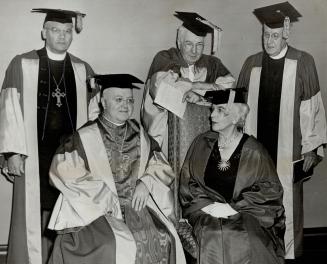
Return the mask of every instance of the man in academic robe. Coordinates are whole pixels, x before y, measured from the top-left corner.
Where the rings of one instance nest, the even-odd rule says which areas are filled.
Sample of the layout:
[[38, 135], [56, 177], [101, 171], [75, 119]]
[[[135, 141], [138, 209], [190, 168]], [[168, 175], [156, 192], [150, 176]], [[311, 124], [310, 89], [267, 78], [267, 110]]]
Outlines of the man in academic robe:
[[[210, 126], [209, 117], [210, 113], [208, 108], [198, 103], [192, 103], [197, 101], [199, 95], [194, 92], [194, 90], [212, 90], [233, 87], [235, 80], [229, 71], [217, 57], [203, 54], [205, 37], [208, 33], [212, 33], [214, 50], [215, 52], [217, 49], [219, 33], [221, 29], [213, 25], [196, 13], [182, 12], [176, 12], [175, 16], [184, 22], [178, 30], [177, 39], [177, 48], [172, 48], [158, 52], [154, 58], [149, 71], [146, 83], [141, 110], [141, 121], [146, 130], [159, 144], [165, 151], [167, 148], [166, 134], [168, 129], [168, 158], [172, 165], [174, 170], [178, 173], [189, 146], [195, 137], [199, 134], [208, 130]], [[162, 105], [157, 104], [155, 101], [157, 96], [161, 89], [165, 89], [164, 83], [168, 83], [176, 89], [182, 89], [187, 104], [183, 119], [169, 111]]]
[[103, 110], [98, 119], [88, 123], [80, 129], [61, 146], [54, 157], [50, 171], [50, 177], [54, 185], [61, 193], [57, 201], [51, 217], [49, 228], [57, 230], [58, 234], [49, 264], [74, 263], [103, 264], [108, 263], [112, 264], [175, 263], [185, 263], [182, 247], [173, 224], [175, 219], [174, 210], [174, 199], [171, 187], [175, 178], [172, 170], [156, 141], [150, 137], [136, 121], [131, 118], [134, 109], [133, 88], [138, 88], [135, 84], [144, 82], [129, 74], [95, 75], [96, 83], [101, 86], [101, 104]]
[[[284, 189], [283, 201], [286, 213], [286, 232], [285, 237], [286, 259], [294, 259], [302, 254], [303, 226], [303, 180], [295, 180], [300, 176], [309, 176], [309, 170], [316, 166], [323, 157], [323, 145], [327, 143], [326, 134], [326, 119], [314, 59], [308, 53], [295, 49], [287, 44], [290, 28], [290, 23], [298, 20], [301, 15], [288, 3], [283, 3], [256, 9], [254, 13], [263, 25], [263, 43], [264, 51], [251, 56], [245, 61], [238, 80], [238, 86], [244, 86], [248, 88], [247, 102], [251, 108], [246, 125], [246, 132], [255, 136], [265, 146], [275, 163], [279, 177]], [[298, 165], [300, 165], [300, 174], [294, 172]], [[294, 165], [294, 161], [303, 160], [301, 164]]]
[[56, 233], [46, 229], [51, 211], [58, 196], [57, 190], [50, 186], [48, 173], [53, 155], [61, 140], [75, 131], [79, 127], [90, 119], [94, 119], [99, 111], [97, 102], [99, 97], [96, 91], [87, 87], [87, 78], [93, 74], [91, 67], [85, 62], [67, 52], [73, 37], [73, 23], [72, 18], [76, 18], [76, 32], [81, 31], [81, 19], [85, 15], [74, 11], [43, 9], [34, 9], [33, 12], [47, 13], [43, 26], [42, 36], [45, 41], [45, 47], [39, 50], [34, 50], [14, 57], [7, 69], [0, 96], [0, 154], [4, 160], [2, 167], [3, 174], [14, 183], [13, 194], [13, 202], [7, 263], [30, 263], [37, 264], [46, 262]]

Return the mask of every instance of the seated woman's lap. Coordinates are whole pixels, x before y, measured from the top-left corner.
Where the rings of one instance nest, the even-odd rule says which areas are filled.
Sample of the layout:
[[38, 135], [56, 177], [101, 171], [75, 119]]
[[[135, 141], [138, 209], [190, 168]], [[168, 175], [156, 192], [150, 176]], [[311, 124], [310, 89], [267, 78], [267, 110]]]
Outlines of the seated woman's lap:
[[213, 263], [217, 264], [222, 263], [278, 263], [276, 256], [271, 254], [272, 250], [268, 250], [266, 249], [275, 247], [275, 241], [271, 239], [268, 231], [260, 225], [259, 221], [254, 216], [244, 213], [240, 213], [234, 216], [227, 218], [217, 218], [207, 214], [203, 213], [195, 221], [193, 220], [193, 231], [199, 246], [199, 255], [200, 263], [204, 263], [209, 264]]
[[216, 263], [247, 263], [250, 259], [250, 244], [247, 231], [244, 225], [241, 213], [231, 219], [217, 218], [203, 213], [198, 218], [194, 225], [194, 233], [199, 246], [200, 263], [209, 263], [207, 264]]

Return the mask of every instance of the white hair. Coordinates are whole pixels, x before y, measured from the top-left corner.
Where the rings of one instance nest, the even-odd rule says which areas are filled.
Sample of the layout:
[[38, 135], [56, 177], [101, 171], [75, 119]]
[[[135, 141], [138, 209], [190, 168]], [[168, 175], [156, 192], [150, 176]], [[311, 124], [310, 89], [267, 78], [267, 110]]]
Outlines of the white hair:
[[184, 41], [186, 32], [189, 30], [187, 29], [182, 25], [177, 29], [177, 47], [180, 48], [182, 42]]
[[248, 105], [244, 103], [233, 103], [231, 106], [231, 108], [235, 114], [236, 116], [235, 124], [239, 129], [243, 129], [248, 112], [249, 114], [250, 109]]

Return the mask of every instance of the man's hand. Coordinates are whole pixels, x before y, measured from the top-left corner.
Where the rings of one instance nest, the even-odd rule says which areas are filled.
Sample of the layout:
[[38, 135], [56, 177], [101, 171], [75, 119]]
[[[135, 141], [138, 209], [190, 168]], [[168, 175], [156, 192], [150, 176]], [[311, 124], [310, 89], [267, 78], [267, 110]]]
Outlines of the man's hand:
[[202, 97], [194, 92], [190, 90], [190, 91], [185, 92], [182, 99], [182, 102], [185, 102], [186, 101], [190, 103], [196, 103], [202, 100]]
[[8, 170], [8, 174], [12, 176], [22, 176], [24, 172], [24, 161], [23, 157], [19, 154], [14, 154], [8, 158], [8, 164], [7, 162]]
[[149, 191], [145, 184], [141, 181], [139, 181], [136, 186], [133, 196], [132, 201], [132, 206], [134, 210], [139, 211], [143, 209], [146, 206], [149, 195]]
[[182, 77], [178, 77], [177, 81], [180, 81], [192, 83], [191, 82], [189, 78]]
[[192, 85], [192, 90], [203, 90], [207, 91], [214, 90], [222, 90], [227, 89], [222, 85], [214, 83], [197, 82], [193, 82]]
[[193, 82], [192, 85], [192, 90], [208, 90], [209, 87], [207, 86], [209, 85], [203, 82]]
[[172, 85], [176, 82], [178, 78], [178, 74], [170, 70], [167, 72], [158, 72], [152, 75], [151, 80], [150, 78], [151, 86], [149, 90], [149, 94], [154, 101], [156, 97], [160, 88], [161, 82], [164, 82], [168, 84]]
[[307, 172], [312, 166], [316, 166], [321, 160], [317, 154], [313, 151], [309, 151], [309, 152], [303, 154], [304, 156], [303, 171]]

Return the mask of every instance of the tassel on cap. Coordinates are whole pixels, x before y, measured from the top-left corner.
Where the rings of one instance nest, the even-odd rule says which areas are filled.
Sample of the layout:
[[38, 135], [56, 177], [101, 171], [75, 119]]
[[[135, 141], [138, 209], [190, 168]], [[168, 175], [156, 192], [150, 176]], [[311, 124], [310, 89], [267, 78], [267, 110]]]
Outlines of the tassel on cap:
[[75, 30], [78, 34], [79, 33], [82, 31], [83, 27], [83, 14], [79, 13], [78, 12], [75, 18]]
[[48, 21], [52, 21], [62, 23], [73, 23], [71, 18], [75, 18], [75, 31], [79, 34], [82, 30], [83, 26], [82, 19], [86, 16], [85, 14], [78, 11], [65, 10], [59, 9], [39, 8], [35, 8], [30, 12], [45, 13], [46, 15], [44, 22], [45, 23]]

